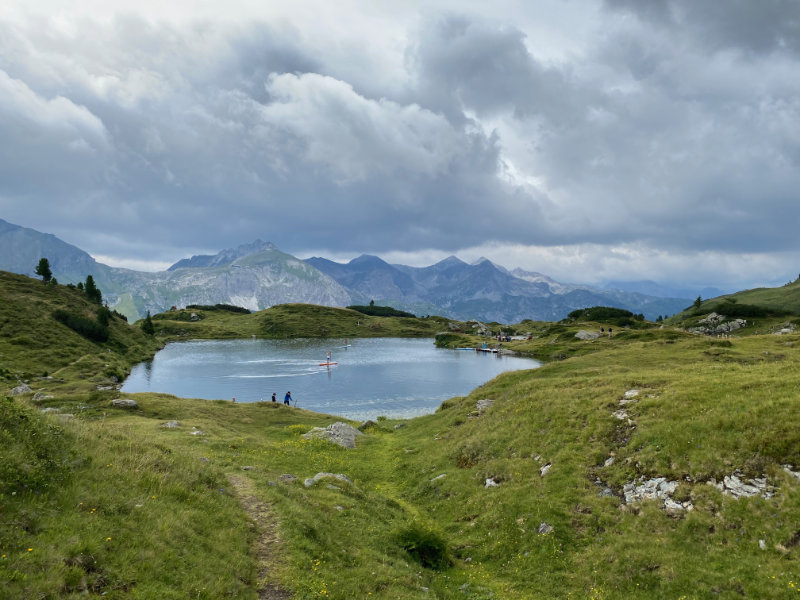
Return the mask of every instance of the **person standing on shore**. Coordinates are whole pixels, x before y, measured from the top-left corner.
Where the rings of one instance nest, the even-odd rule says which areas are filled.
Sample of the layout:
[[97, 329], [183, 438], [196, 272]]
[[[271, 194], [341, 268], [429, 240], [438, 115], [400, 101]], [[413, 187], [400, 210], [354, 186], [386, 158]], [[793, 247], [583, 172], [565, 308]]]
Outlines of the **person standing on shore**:
[[276, 402], [276, 393], [273, 392], [272, 395], [271, 400], [272, 402]]
[[289, 392], [288, 390], [287, 392], [284, 399], [284, 404], [286, 405], [290, 405], [292, 399], [290, 390]]

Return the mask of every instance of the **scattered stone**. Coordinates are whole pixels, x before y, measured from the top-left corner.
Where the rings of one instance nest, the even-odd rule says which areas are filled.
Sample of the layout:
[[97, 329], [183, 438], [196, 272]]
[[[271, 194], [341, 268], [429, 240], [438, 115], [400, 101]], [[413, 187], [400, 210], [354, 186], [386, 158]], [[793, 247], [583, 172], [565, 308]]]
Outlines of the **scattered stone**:
[[51, 407], [47, 407], [40, 410], [41, 413], [56, 413], [60, 412], [60, 408]]
[[448, 475], [445, 473], [443, 473], [435, 477], [430, 480], [432, 482], [446, 477]]
[[547, 535], [553, 533], [554, 530], [553, 527], [545, 522], [541, 522], [537, 530], [538, 535]]
[[793, 470], [793, 466], [789, 464], [784, 464], [782, 466], [785, 472], [786, 472], [796, 479], [800, 481], [800, 471], [795, 471]]
[[615, 458], [612, 456], [605, 460], [604, 465], [604, 467], [609, 467], [613, 465], [615, 461]]
[[33, 397], [33, 401], [36, 402], [40, 402], [44, 400], [51, 399], [54, 397], [52, 395], [48, 395], [43, 391], [45, 390], [40, 390], [35, 393]]
[[279, 476], [278, 480], [283, 483], [293, 483], [297, 481], [297, 477], [291, 474], [283, 474]]
[[490, 477], [485, 480], [485, 488], [495, 487], [499, 487], [499, 483], [494, 480], [494, 479]]
[[378, 423], [372, 420], [367, 420], [362, 423], [358, 426], [358, 430], [362, 432], [371, 427], [374, 428], [379, 428]]
[[253, 471], [257, 468], [255, 466], [245, 465], [247, 466], [242, 466], [241, 469], [245, 471]]
[[332, 484], [326, 484], [326, 488], [335, 491], [340, 491], [341, 489], [341, 488]]
[[602, 336], [599, 332], [595, 332], [584, 330], [579, 330], [575, 335], [575, 337], [581, 340], [592, 340], [597, 339]]
[[612, 415], [613, 416], [619, 420], [625, 420], [629, 418], [629, 416], [626, 410], [622, 409], [618, 409], [618, 410], [613, 412]]
[[737, 471], [729, 476], [724, 476], [722, 482], [718, 482], [713, 478], [707, 482], [716, 487], [724, 494], [732, 496], [737, 499], [744, 497], [748, 497], [759, 496], [763, 498], [768, 499], [774, 496], [774, 488], [768, 484], [766, 477], [752, 479], [747, 481], [742, 481], [741, 472]]
[[664, 477], [659, 477], [648, 480], [641, 479], [639, 485], [635, 482], [628, 483], [623, 486], [624, 499], [626, 504], [636, 503], [645, 500], [651, 500], [655, 499], [664, 501], [662, 506], [668, 513], [675, 514], [693, 510], [694, 506], [690, 501], [682, 502], [674, 500], [671, 496], [675, 491], [679, 485], [679, 481], [669, 481]]
[[189, 432], [191, 434], [189, 435], [200, 436], [204, 436], [207, 434], [206, 433], [198, 429], [194, 428], [193, 431]]
[[478, 413], [478, 416], [482, 414], [492, 406], [495, 400], [489, 399], [481, 399], [476, 402], [475, 409]]
[[302, 436], [305, 439], [314, 439], [314, 438], [326, 440], [346, 448], [352, 449], [356, 447], [355, 441], [357, 436], [365, 435], [361, 431], [343, 422], [336, 422], [325, 428], [316, 427]]
[[321, 480], [327, 478], [334, 478], [340, 481], [345, 482], [352, 485], [353, 484], [352, 480], [345, 475], [341, 474], [325, 473], [317, 473], [314, 477], [305, 479], [304, 481], [304, 485], [307, 489], [312, 486]]
[[747, 326], [747, 321], [743, 319], [736, 319], [725, 322], [726, 317], [713, 312], [698, 322], [698, 327], [687, 328], [688, 332], [708, 335], [723, 334], [732, 332]]
[[171, 420], [171, 421], [166, 422], [161, 425], [162, 428], [173, 429], [175, 429], [179, 427], [179, 421], [175, 420]]
[[118, 398], [111, 401], [111, 405], [115, 407], [124, 408], [137, 408], [138, 404], [135, 400], [131, 399]]
[[61, 419], [66, 420], [70, 420], [75, 418], [75, 414], [65, 413], [57, 413], [56, 416]]
[[549, 461], [548, 463], [540, 468], [540, 476], [543, 477], [548, 473], [552, 466], [552, 465]]
[[14, 396], [23, 394], [31, 392], [33, 390], [26, 383], [22, 383], [11, 390], [11, 395]]
[[613, 497], [614, 493], [612, 489], [606, 486], [602, 488], [600, 492], [598, 492], [598, 497], [602, 498], [607, 497]]
[[762, 551], [765, 550], [766, 550], [767, 546], [766, 545], [766, 541], [762, 539], [759, 539], [758, 543], [759, 547]]
[[394, 428], [396, 430], [406, 426], [406, 423], [399, 423], [395, 425]]
[[678, 485], [679, 481], [668, 481], [664, 476], [641, 482], [638, 486], [635, 482], [624, 484], [623, 489], [626, 503], [634, 502], [649, 499], [664, 499], [673, 493]]
[[339, 505], [335, 505], [334, 508], [339, 511], [344, 511], [344, 507], [343, 507]]
[[116, 386], [110, 385], [97, 385], [96, 388], [99, 391], [105, 391], [114, 390]]
[[639, 394], [639, 390], [637, 389], [632, 389], [627, 391], [623, 394], [623, 398], [626, 399], [632, 399], [638, 396]]

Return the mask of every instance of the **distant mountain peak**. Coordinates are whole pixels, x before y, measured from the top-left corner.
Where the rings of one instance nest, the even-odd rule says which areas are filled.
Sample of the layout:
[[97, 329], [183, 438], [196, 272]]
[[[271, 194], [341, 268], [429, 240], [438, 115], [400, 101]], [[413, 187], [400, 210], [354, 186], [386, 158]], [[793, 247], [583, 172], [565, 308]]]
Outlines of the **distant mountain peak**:
[[278, 249], [274, 244], [257, 239], [253, 242], [241, 245], [234, 248], [225, 249], [214, 255], [195, 255], [190, 258], [182, 259], [168, 268], [168, 272], [181, 268], [192, 268], [213, 267], [231, 264], [237, 260], [252, 255], [268, 251], [277, 251]]
[[384, 260], [377, 256], [367, 254], [363, 254], [351, 260], [348, 264], [353, 266], [367, 264], [372, 264], [389, 265]]
[[433, 265], [435, 267], [447, 267], [464, 266], [468, 266], [468, 264], [457, 257], [452, 255], [444, 259]]

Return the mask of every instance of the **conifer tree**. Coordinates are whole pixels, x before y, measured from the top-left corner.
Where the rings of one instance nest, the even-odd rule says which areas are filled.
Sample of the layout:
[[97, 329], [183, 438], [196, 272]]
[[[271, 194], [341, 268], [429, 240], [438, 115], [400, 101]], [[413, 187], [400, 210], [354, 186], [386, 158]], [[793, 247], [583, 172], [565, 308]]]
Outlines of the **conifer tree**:
[[42, 277], [42, 281], [45, 285], [51, 280], [52, 276], [52, 272], [47, 258], [41, 258], [35, 270], [36, 274]]
[[85, 293], [89, 300], [94, 302], [98, 304], [102, 304], [102, 295], [101, 291], [97, 288], [92, 275], [88, 275], [85, 282], [84, 287]]
[[155, 331], [154, 326], [152, 322], [150, 311], [148, 311], [146, 317], [142, 323], [141, 328], [144, 333], [148, 335], [154, 335]]

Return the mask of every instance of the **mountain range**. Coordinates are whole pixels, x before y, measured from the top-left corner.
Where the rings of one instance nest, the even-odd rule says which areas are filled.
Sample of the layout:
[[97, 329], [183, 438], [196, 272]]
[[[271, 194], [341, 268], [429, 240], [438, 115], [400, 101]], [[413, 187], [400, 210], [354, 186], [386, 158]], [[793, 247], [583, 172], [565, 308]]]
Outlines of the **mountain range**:
[[271, 243], [259, 240], [211, 255], [200, 255], [180, 260], [163, 272], [144, 272], [111, 267], [95, 261], [88, 253], [51, 235], [0, 220], [0, 269], [32, 276], [40, 257], [48, 258], [53, 274], [60, 283], [78, 283], [91, 274], [109, 306], [133, 320], [177, 306], [224, 303], [260, 310], [276, 304], [300, 302], [332, 306], [344, 306], [372, 301], [419, 314], [436, 314], [457, 319], [515, 323], [525, 319], [542, 320], [559, 320], [575, 309], [598, 305], [624, 308], [652, 319], [680, 311], [691, 302], [686, 298], [664, 297], [619, 289], [600, 289], [583, 285], [559, 283], [543, 274], [518, 269], [510, 271], [484, 258], [470, 264], [452, 256], [426, 268], [390, 264], [375, 256], [363, 255], [345, 264], [318, 257], [302, 260], [281, 251]]

